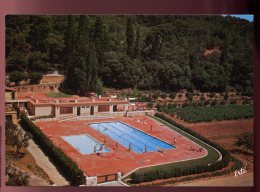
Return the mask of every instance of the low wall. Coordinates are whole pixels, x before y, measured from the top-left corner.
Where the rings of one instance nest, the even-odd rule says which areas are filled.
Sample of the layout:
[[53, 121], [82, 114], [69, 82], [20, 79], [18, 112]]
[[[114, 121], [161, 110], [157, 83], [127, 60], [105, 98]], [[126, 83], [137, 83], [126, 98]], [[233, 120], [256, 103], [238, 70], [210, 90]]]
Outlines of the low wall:
[[128, 111], [126, 114], [126, 116], [130, 117], [134, 116], [147, 115], [154, 115], [155, 114], [155, 110], [147, 110], [143, 111]]

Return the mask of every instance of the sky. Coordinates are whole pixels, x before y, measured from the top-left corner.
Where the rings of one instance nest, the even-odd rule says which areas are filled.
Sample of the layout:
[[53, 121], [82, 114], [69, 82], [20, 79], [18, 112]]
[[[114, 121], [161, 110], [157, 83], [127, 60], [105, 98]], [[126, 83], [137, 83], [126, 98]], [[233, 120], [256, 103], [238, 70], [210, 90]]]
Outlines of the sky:
[[[253, 15], [249, 15], [243, 14], [245, 15], [239, 14], [233, 14], [235, 15], [231, 14], [229, 16], [237, 17], [240, 18], [248, 20], [248, 21], [253, 22], [254, 16]], [[226, 16], [228, 15], [224, 15], [222, 16]]]

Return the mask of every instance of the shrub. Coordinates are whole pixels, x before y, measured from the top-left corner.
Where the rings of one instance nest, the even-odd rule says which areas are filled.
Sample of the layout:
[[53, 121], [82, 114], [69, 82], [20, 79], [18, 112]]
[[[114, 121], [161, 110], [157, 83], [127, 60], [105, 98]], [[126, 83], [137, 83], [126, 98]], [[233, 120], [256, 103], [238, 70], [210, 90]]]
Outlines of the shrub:
[[29, 74], [30, 84], [39, 84], [39, 83], [42, 78], [42, 74], [37, 72], [33, 72]]
[[205, 106], [208, 106], [210, 103], [209, 99], [208, 101], [207, 99], [204, 103]]
[[153, 108], [153, 103], [152, 102], [148, 102], [147, 105], [148, 108]]
[[211, 106], [216, 106], [218, 104], [217, 100], [213, 100], [211, 103]]
[[171, 92], [169, 96], [172, 100], [173, 99], [176, 97], [177, 93], [175, 92]]
[[153, 94], [153, 99], [156, 100], [157, 100], [160, 95], [160, 94], [161, 93], [157, 92]]
[[163, 99], [164, 99], [168, 96], [164, 93], [163, 94], [162, 93], [160, 97]]
[[231, 99], [230, 104], [237, 104], [237, 101], [236, 100], [232, 100]]
[[11, 82], [15, 82], [17, 85], [20, 81], [25, 80], [27, 79], [27, 75], [23, 72], [18, 71], [14, 71], [9, 74], [9, 79]]
[[51, 160], [68, 181], [70, 181], [71, 185], [77, 186], [83, 184], [85, 184], [85, 177], [83, 171], [79, 169], [75, 162], [73, 161], [58, 148], [55, 146], [53, 144], [41, 131], [38, 127], [33, 124], [26, 116], [26, 115], [22, 114], [21, 116], [21, 120], [20, 124], [26, 131], [30, 132], [33, 136], [34, 141], [38, 144], [43, 151]]
[[226, 101], [229, 97], [228, 93], [225, 93], [224, 98]]
[[226, 102], [224, 101], [222, 101], [218, 104], [221, 105], [226, 105]]
[[187, 103], [183, 103], [182, 106], [184, 108], [189, 106], [189, 104]]
[[180, 92], [178, 95], [179, 98], [182, 98], [183, 96], [182, 92], [181, 94]]
[[216, 93], [215, 92], [211, 92], [209, 95], [210, 98], [212, 98], [216, 96]]

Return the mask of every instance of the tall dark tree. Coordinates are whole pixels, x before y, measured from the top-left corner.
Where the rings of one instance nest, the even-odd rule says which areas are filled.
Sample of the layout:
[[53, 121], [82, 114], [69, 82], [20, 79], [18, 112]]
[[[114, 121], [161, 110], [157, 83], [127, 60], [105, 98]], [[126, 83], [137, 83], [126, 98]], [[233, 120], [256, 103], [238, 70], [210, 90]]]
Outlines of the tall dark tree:
[[[81, 15], [79, 19], [78, 30], [76, 40], [75, 47], [72, 53], [71, 60], [67, 60], [69, 61], [68, 66], [68, 70], [65, 82], [66, 85], [69, 90], [80, 95], [86, 95], [88, 90], [88, 84], [86, 78], [86, 71], [89, 64], [88, 62], [89, 48], [89, 43], [90, 25], [90, 21], [88, 16]], [[70, 20], [69, 25], [70, 27], [72, 21], [69, 19]], [[70, 38], [72, 38], [71, 35]]]
[[29, 16], [19, 16], [9, 15], [11, 16], [6, 16], [6, 60], [7, 64], [6, 66], [7, 72], [16, 71], [27, 71], [28, 69], [28, 64], [30, 53], [31, 46], [27, 41], [27, 40], [30, 30], [29, 24], [30, 18]]
[[93, 42], [92, 44], [91, 42], [90, 47], [89, 55], [88, 57], [86, 69], [86, 75], [87, 89], [86, 91], [87, 95], [90, 91], [94, 91], [94, 87], [96, 87], [95, 83], [96, 84], [97, 83], [98, 75], [99, 64], [98, 61], [96, 48]]
[[64, 35], [64, 42], [65, 46], [63, 52], [64, 52], [63, 56], [64, 60], [64, 70], [67, 71], [69, 66], [69, 63], [71, 63], [74, 51], [75, 41], [75, 34], [74, 25], [75, 27], [74, 21], [74, 17], [71, 15], [69, 15], [67, 19], [67, 26], [66, 31]]
[[99, 63], [100, 69], [101, 74], [102, 74], [102, 70], [105, 62], [106, 62], [105, 53], [109, 48], [109, 38], [106, 27], [104, 24], [102, 17], [103, 16], [98, 16], [96, 19], [94, 27], [93, 40], [94, 41], [97, 53], [97, 58]]
[[126, 33], [127, 49], [127, 55], [131, 58], [133, 58], [134, 54], [134, 31], [133, 22], [131, 17], [127, 17], [127, 22]]
[[140, 30], [140, 26], [138, 26], [136, 34], [136, 39], [134, 49], [134, 58], [139, 58], [141, 55], [141, 37]]

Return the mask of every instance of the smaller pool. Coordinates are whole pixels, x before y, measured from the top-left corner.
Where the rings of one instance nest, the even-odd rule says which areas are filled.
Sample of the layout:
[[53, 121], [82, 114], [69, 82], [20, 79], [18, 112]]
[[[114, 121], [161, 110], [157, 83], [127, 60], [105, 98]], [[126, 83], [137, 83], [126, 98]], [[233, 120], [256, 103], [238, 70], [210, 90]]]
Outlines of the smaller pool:
[[100, 143], [96, 140], [88, 135], [74, 135], [70, 136], [62, 136], [63, 139], [67, 142], [73, 147], [79, 151], [80, 153], [84, 155], [91, 154], [95, 153], [95, 149], [97, 153], [103, 153], [111, 151], [105, 145]]

